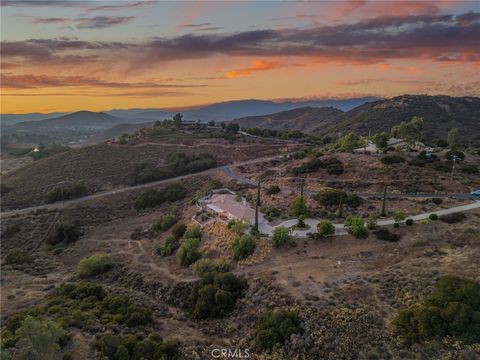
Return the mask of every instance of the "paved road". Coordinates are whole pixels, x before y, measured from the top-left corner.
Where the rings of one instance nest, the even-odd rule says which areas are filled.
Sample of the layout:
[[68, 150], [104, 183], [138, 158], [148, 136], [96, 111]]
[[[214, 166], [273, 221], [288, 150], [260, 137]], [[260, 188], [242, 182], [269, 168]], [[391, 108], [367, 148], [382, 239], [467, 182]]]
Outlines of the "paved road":
[[[416, 221], [428, 219], [430, 214], [437, 214], [438, 216], [472, 210], [480, 208], [480, 201], [476, 201], [472, 203], [455, 207], [433, 211], [406, 217]], [[266, 222], [259, 224], [259, 231], [263, 234], [272, 235], [274, 228], [281, 226], [290, 227], [294, 226], [297, 222], [297, 219], [290, 219], [274, 226], [271, 225]], [[309, 218], [305, 219], [305, 223], [309, 225], [311, 229], [305, 230], [296, 230], [291, 233], [297, 237], [307, 237], [309, 232], [316, 232], [316, 227], [320, 220], [318, 219]], [[333, 224], [335, 227], [335, 235], [346, 235], [347, 232], [343, 223], [341, 224]], [[396, 222], [392, 219], [379, 220], [377, 224], [379, 226], [385, 226], [392, 225]]]
[[[0, 217], [7, 217], [20, 214], [24, 214], [33, 211], [43, 209], [48, 210], [57, 209], [74, 205], [87, 201], [134, 190], [145, 189], [180, 181], [200, 175], [210, 174], [220, 170], [227, 176], [243, 184], [256, 185], [256, 181], [252, 180], [248, 178], [234, 173], [231, 166], [239, 166], [257, 163], [266, 161], [282, 159], [285, 155], [277, 155], [265, 157], [229, 164], [199, 172], [140, 185], [128, 186], [94, 194], [75, 199], [59, 202], [2, 212]], [[468, 194], [393, 194], [387, 194], [387, 198], [404, 198], [408, 197], [427, 198], [446, 198], [469, 199], [472, 197]], [[363, 197], [380, 197], [384, 194], [370, 193], [358, 194]], [[299, 189], [285, 188], [280, 189], [285, 192], [296, 191]], [[314, 191], [304, 190], [309, 194], [316, 194]]]
[[195, 173], [171, 178], [140, 185], [128, 186], [98, 193], [62, 202], [41, 205], [25, 208], [12, 210], [0, 213], [1, 217], [7, 217], [19, 214], [24, 214], [33, 211], [43, 209], [48, 210], [57, 209], [74, 205], [87, 201], [134, 190], [145, 189], [180, 181], [193, 177], [201, 175], [210, 174], [220, 170], [224, 172], [228, 176], [241, 182], [251, 184], [257, 184], [253, 181], [245, 178], [241, 181], [241, 177], [234, 174], [231, 170], [232, 165], [238, 166], [278, 159], [282, 159], [283, 155], [276, 155], [267, 157], [259, 158], [218, 167]]

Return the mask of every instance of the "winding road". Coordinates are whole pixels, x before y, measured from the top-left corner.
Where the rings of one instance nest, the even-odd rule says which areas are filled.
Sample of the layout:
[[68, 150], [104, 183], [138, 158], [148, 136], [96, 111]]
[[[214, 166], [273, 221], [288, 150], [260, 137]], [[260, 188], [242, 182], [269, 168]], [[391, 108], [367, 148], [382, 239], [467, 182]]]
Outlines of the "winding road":
[[[257, 185], [256, 181], [250, 179], [246, 177], [237, 174], [232, 170], [232, 166], [239, 166], [265, 162], [265, 161], [278, 160], [284, 158], [284, 155], [273, 156], [265, 157], [224, 165], [199, 172], [157, 181], [139, 185], [127, 186], [93, 194], [78, 198], [56, 203], [39, 205], [20, 209], [9, 210], [0, 214], [2, 218], [29, 213], [29, 212], [39, 210], [50, 210], [59, 209], [82, 203], [90, 200], [99, 199], [107, 196], [119, 194], [135, 190], [145, 189], [176, 182], [201, 175], [211, 174], [220, 171], [228, 177], [242, 184], [251, 185]], [[387, 198], [406, 198], [410, 197], [419, 198], [452, 198], [464, 200], [469, 199], [474, 199], [468, 194], [456, 194], [458, 193], [442, 194], [436, 193], [424, 194], [406, 193], [408, 194], [391, 193], [386, 195]], [[358, 193], [359, 196], [367, 198], [378, 197], [383, 197], [382, 193]], [[282, 187], [281, 191], [295, 191], [295, 189]], [[314, 194], [314, 191], [305, 190], [305, 192]], [[480, 204], [479, 201], [473, 204]], [[440, 211], [436, 213], [440, 214]]]

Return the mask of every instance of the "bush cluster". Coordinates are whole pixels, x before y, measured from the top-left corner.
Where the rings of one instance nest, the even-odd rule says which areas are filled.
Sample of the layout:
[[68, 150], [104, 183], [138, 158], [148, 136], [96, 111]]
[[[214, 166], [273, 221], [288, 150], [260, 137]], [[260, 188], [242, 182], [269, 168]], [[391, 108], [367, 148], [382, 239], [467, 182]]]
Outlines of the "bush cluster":
[[148, 190], [144, 192], [139, 196], [137, 198], [134, 203], [135, 208], [140, 209], [155, 207], [160, 205], [166, 202], [172, 202], [183, 199], [187, 193], [187, 189], [179, 184], [174, 184], [168, 186], [161, 190]]
[[287, 228], [283, 226], [279, 226], [275, 228], [274, 228], [272, 236], [272, 242], [274, 246], [281, 246], [285, 245], [291, 241], [291, 236], [290, 229]]
[[394, 327], [398, 333], [406, 342], [411, 344], [435, 338], [442, 338], [446, 336], [455, 337], [467, 343], [480, 342], [480, 284], [472, 280], [451, 275], [443, 276], [436, 284], [434, 291], [424, 299], [423, 303], [415, 307], [403, 310], [393, 320]]
[[151, 229], [152, 231], [156, 233], [163, 232], [171, 228], [177, 221], [178, 220], [176, 216], [172, 214], [165, 214], [167, 215], [162, 215], [153, 225]]
[[448, 214], [440, 216], [439, 219], [443, 222], [451, 224], [460, 222], [466, 219], [466, 215], [463, 213], [451, 213], [453, 214]]
[[255, 239], [251, 235], [245, 234], [236, 238], [235, 238], [232, 244], [232, 249], [233, 257], [237, 260], [244, 259], [251, 255], [255, 251], [256, 245]]
[[200, 244], [202, 235], [199, 226], [193, 226], [188, 228], [187, 229], [183, 236], [184, 239], [181, 245], [176, 252], [176, 256], [178, 261], [180, 265], [185, 267], [190, 265], [198, 260], [201, 256], [199, 249]]
[[267, 195], [274, 195], [280, 193], [281, 191], [280, 187], [277, 185], [271, 185], [266, 191]]
[[314, 172], [323, 167], [323, 163], [321, 159], [317, 158], [308, 161], [298, 166], [291, 169], [292, 174], [297, 175], [306, 173], [310, 173]]
[[88, 195], [89, 191], [86, 185], [82, 184], [75, 184], [67, 186], [57, 187], [53, 189], [48, 192], [46, 202], [48, 203], [52, 203], [64, 200], [67, 200], [77, 198]]
[[180, 245], [179, 241], [174, 235], [170, 235], [166, 237], [166, 238], [163, 246], [160, 246], [156, 248], [156, 252], [159, 256], [164, 257], [172, 255], [179, 247]]
[[438, 220], [438, 215], [434, 213], [433, 213], [431, 214], [430, 214], [428, 218], [429, 218], [429, 220], [433, 221]]
[[255, 343], [257, 347], [263, 350], [271, 350], [275, 344], [282, 344], [290, 338], [292, 334], [300, 334], [304, 332], [301, 323], [301, 319], [296, 311], [281, 310], [274, 312], [269, 312], [262, 315], [257, 321], [255, 327]]
[[393, 233], [386, 228], [384, 227], [378, 229], [373, 232], [377, 238], [377, 239], [386, 241], [395, 242], [400, 240], [400, 235]]
[[354, 193], [348, 193], [344, 191], [340, 190], [332, 189], [321, 190], [316, 196], [316, 199], [320, 205], [327, 206], [337, 206], [341, 203], [347, 206], [354, 208], [358, 207], [362, 203], [362, 199]]
[[216, 166], [216, 160], [212, 155], [208, 154], [188, 155], [182, 152], [172, 152], [167, 157], [167, 167], [163, 168], [157, 168], [154, 164], [149, 161], [142, 161], [134, 164], [132, 171], [132, 183], [133, 185], [146, 183], [191, 173], [202, 171]]
[[56, 223], [51, 234], [46, 240], [49, 245], [56, 245], [60, 243], [67, 244], [73, 243], [79, 239], [81, 235], [81, 231], [80, 224], [77, 220], [65, 219]]
[[96, 275], [101, 274], [111, 269], [114, 264], [111, 258], [108, 254], [102, 253], [97, 253], [93, 255], [82, 259], [81, 259], [78, 265], [77, 271], [77, 275], [81, 278], [90, 277]]
[[385, 164], [392, 164], [401, 163], [405, 162], [405, 160], [402, 156], [396, 155], [388, 155], [381, 158], [381, 162]]
[[59, 286], [52, 295], [47, 296], [46, 302], [42, 305], [26, 309], [11, 316], [5, 322], [2, 334], [3, 346], [7, 343], [9, 347], [14, 346], [18, 339], [16, 332], [21, 326], [24, 319], [30, 316], [40, 320], [45, 318], [53, 319], [64, 328], [73, 327], [96, 333], [100, 328], [107, 329], [114, 329], [119, 325], [124, 325], [131, 328], [149, 324], [152, 320], [151, 311], [132, 303], [128, 296], [110, 294], [100, 285], [88, 282], [65, 283]]
[[179, 359], [178, 343], [174, 342], [164, 342], [160, 337], [151, 335], [145, 339], [137, 335], [129, 335], [124, 337], [112, 334], [106, 334], [95, 341], [94, 347], [98, 351], [101, 358], [113, 360], [140, 360], [144, 359], [161, 360], [174, 360]]
[[346, 219], [345, 225], [348, 229], [351, 234], [358, 238], [366, 238], [368, 235], [368, 231], [365, 225], [365, 222], [363, 218], [358, 216], [351, 216]]
[[322, 221], [320, 221], [317, 225], [317, 231], [320, 236], [325, 236], [323, 237], [334, 235], [335, 233], [335, 228], [331, 221], [325, 220]]
[[198, 320], [209, 318], [216, 318], [228, 315], [234, 308], [237, 300], [242, 294], [247, 285], [246, 281], [243, 277], [239, 277], [229, 272], [207, 272], [193, 288], [190, 297], [190, 314], [193, 319]]
[[6, 257], [5, 258], [5, 263], [8, 265], [21, 265], [27, 263], [29, 263], [33, 261], [33, 257], [22, 250], [20, 249], [15, 249], [11, 251], [10, 251]]
[[201, 259], [196, 262], [193, 266], [193, 270], [195, 274], [201, 277], [205, 276], [208, 273], [215, 272], [219, 272], [223, 273], [225, 272], [229, 272], [231, 267], [229, 261], [225, 258], [220, 258], [218, 259]]

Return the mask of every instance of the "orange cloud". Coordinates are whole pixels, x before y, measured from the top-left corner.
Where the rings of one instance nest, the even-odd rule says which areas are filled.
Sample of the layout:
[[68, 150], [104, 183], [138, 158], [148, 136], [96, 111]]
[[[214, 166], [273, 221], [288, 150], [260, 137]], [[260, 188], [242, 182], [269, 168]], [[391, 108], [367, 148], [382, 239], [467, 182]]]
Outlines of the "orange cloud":
[[261, 60], [257, 60], [253, 62], [252, 66], [245, 68], [235, 70], [227, 71], [225, 75], [229, 79], [241, 76], [246, 76], [250, 75], [255, 72], [272, 70], [273, 69], [291, 66], [300, 66], [297, 64], [285, 64], [275, 61]]

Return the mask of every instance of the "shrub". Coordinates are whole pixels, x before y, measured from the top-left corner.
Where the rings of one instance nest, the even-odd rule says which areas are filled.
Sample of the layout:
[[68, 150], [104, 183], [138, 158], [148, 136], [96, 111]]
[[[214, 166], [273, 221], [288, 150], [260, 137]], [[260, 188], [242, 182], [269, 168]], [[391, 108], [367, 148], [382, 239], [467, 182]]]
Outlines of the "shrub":
[[178, 349], [178, 344], [175, 342], [163, 342], [160, 337], [152, 335], [143, 339], [137, 335], [130, 335], [123, 337], [116, 334], [107, 334], [101, 336], [95, 341], [94, 346], [102, 359], [122, 360], [131, 359], [156, 359], [160, 360], [164, 359], [173, 360], [178, 360], [180, 357]]
[[443, 200], [440, 198], [432, 198], [432, 202], [437, 205], [439, 205], [443, 203]]
[[290, 214], [293, 216], [304, 216], [308, 215], [308, 208], [305, 200], [303, 196], [304, 195], [298, 195], [298, 196], [294, 198], [291, 204], [290, 209]]
[[6, 226], [6, 227], [2, 233], [2, 237], [7, 238], [12, 236], [17, 233], [21, 230], [19, 225], [17, 224], [13, 224]]
[[174, 226], [172, 230], [172, 234], [174, 237], [174, 238], [178, 240], [182, 238], [184, 235], [187, 229], [186, 225], [182, 224], [178, 224]]
[[393, 224], [394, 229], [395, 227], [397, 230], [400, 226], [400, 223], [396, 222]]
[[400, 211], [395, 211], [393, 215], [393, 220], [394, 218], [395, 223], [399, 223], [403, 221], [406, 217], [405, 213], [404, 213]]
[[77, 271], [77, 275], [81, 278], [90, 277], [96, 275], [101, 274], [109, 270], [113, 267], [113, 262], [109, 254], [102, 253], [97, 253], [91, 256], [81, 259], [78, 265]]
[[292, 334], [301, 334], [303, 331], [300, 318], [297, 312], [284, 310], [273, 312], [269, 312], [260, 316], [255, 325], [255, 334], [254, 332], [256, 346], [263, 350], [271, 350], [275, 344], [282, 344], [286, 341], [289, 340]]
[[74, 184], [74, 185], [59, 187], [53, 189], [48, 192], [46, 203], [53, 203], [59, 201], [72, 199], [77, 198], [88, 195], [89, 192], [87, 187], [82, 184]]
[[32, 262], [34, 258], [30, 255], [19, 249], [15, 249], [8, 253], [8, 254], [5, 258], [5, 263], [9, 265], [20, 265], [26, 263]]
[[55, 245], [61, 243], [69, 244], [78, 240], [81, 236], [81, 232], [80, 225], [78, 221], [74, 220], [66, 219], [68, 220], [62, 220], [56, 223], [53, 229], [52, 234], [46, 239], [47, 243], [51, 245]]
[[383, 227], [373, 231], [373, 232], [377, 238], [377, 239], [386, 241], [395, 242], [400, 240], [400, 235], [390, 232], [387, 228], [383, 228]]
[[407, 220], [406, 218], [405, 224], [408, 226], [412, 226], [414, 224], [414, 220], [410, 218], [408, 218]]
[[460, 168], [460, 171], [464, 173], [473, 175], [474, 174], [478, 174], [479, 172], [478, 166], [473, 164], [467, 164], [469, 165], [465, 165]]
[[348, 193], [341, 190], [329, 189], [320, 191], [317, 195], [316, 198], [320, 205], [327, 206], [337, 206], [341, 203], [350, 207], [355, 208], [361, 204], [362, 200], [359, 196], [353, 193]]
[[428, 216], [429, 220], [436, 221], [434, 220], [438, 220], [438, 215], [434, 213], [433, 213]]
[[16, 355], [18, 359], [53, 359], [58, 357], [61, 347], [62, 341], [64, 341], [66, 336], [65, 332], [56, 322], [49, 320], [38, 320], [31, 316], [27, 316], [22, 322], [15, 334], [18, 338], [17, 345], [18, 351]]
[[187, 190], [182, 186], [178, 184], [174, 184], [168, 186], [161, 190], [148, 190], [144, 192], [135, 200], [134, 207], [138, 209], [141, 209], [159, 206], [166, 201], [172, 202], [183, 199], [187, 195]]
[[440, 216], [439, 219], [444, 222], [450, 224], [457, 223], [462, 221], [467, 218], [466, 217], [464, 213], [451, 213], [453, 214], [448, 214]]
[[177, 219], [175, 215], [171, 214], [167, 214], [160, 217], [153, 225], [151, 230], [158, 233], [158, 232], [162, 232], [167, 230], [174, 225], [177, 221]]
[[451, 169], [451, 168], [447, 163], [438, 161], [439, 162], [433, 162], [431, 166], [433, 170], [445, 172], [449, 172]]
[[220, 272], [221, 273], [230, 271], [230, 263], [227, 259], [223, 258], [213, 260], [211, 259], [200, 259], [192, 266], [194, 273], [203, 278], [207, 273], [216, 273]]
[[234, 308], [237, 300], [242, 294], [247, 285], [246, 281], [243, 277], [239, 277], [229, 272], [220, 273], [210, 272], [205, 274], [202, 278], [194, 287], [190, 295], [190, 315], [193, 319], [198, 320], [209, 318], [216, 318], [228, 315]]
[[233, 257], [237, 260], [244, 259], [251, 255], [255, 251], [256, 243], [254, 238], [250, 235], [245, 234], [239, 237], [235, 238], [232, 244], [232, 249]]
[[245, 221], [240, 219], [231, 219], [228, 223], [227, 227], [234, 232], [239, 235], [243, 234], [248, 228], [249, 224]]
[[344, 171], [344, 166], [342, 162], [338, 159], [334, 157], [332, 158], [328, 158], [323, 160], [323, 166], [327, 171], [328, 174], [335, 175], [339, 175], [343, 173]]
[[283, 226], [279, 226], [273, 229], [272, 242], [274, 246], [281, 246], [286, 244], [291, 241], [291, 237], [289, 229]]
[[448, 142], [446, 140], [442, 139], [438, 139], [435, 143], [438, 147], [444, 148], [448, 147]]
[[154, 164], [149, 161], [141, 161], [133, 164], [132, 175], [132, 185], [143, 184], [175, 176], [174, 172], [168, 169], [160, 169], [156, 168]]
[[186, 238], [181, 245], [177, 251], [176, 255], [177, 259], [181, 266], [185, 267], [190, 265], [199, 259], [201, 255], [199, 251], [199, 246], [201, 239], [199, 238]]
[[297, 175], [305, 173], [310, 173], [314, 172], [323, 167], [323, 163], [321, 159], [315, 158], [297, 167], [291, 169], [291, 172], [295, 175]]
[[188, 227], [184, 233], [183, 237], [186, 239], [192, 238], [196, 238], [201, 239], [202, 237], [202, 235], [201, 230], [199, 226], [193, 225], [195, 226], [192, 226]]
[[281, 191], [280, 187], [276, 185], [273, 185], [269, 187], [266, 192], [269, 195], [274, 195], [280, 193]]
[[388, 155], [381, 158], [381, 162], [385, 164], [393, 164], [405, 162], [405, 159], [402, 157], [398, 155]]
[[348, 229], [351, 234], [358, 238], [366, 238], [368, 235], [368, 231], [365, 225], [364, 219], [358, 216], [349, 216], [346, 220], [345, 225]]
[[450, 275], [441, 278], [435, 285], [434, 291], [426, 297], [421, 305], [401, 311], [393, 321], [393, 325], [399, 335], [409, 344], [420, 342], [434, 338], [441, 338], [445, 336], [451, 336], [468, 343], [477, 342], [480, 340], [480, 333], [478, 325], [478, 313], [480, 310], [480, 284], [472, 280]]
[[176, 236], [171, 235], [166, 237], [164, 245], [159, 247], [156, 249], [156, 253], [160, 256], [164, 257], [172, 255], [179, 247], [180, 245], [178, 239], [174, 237]]
[[326, 220], [322, 220], [324, 221], [320, 221], [317, 225], [317, 231], [320, 236], [327, 236], [334, 235], [335, 233], [335, 228], [333, 224], [330, 221]]

